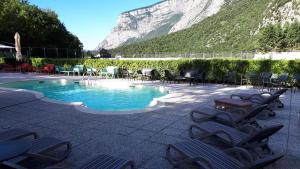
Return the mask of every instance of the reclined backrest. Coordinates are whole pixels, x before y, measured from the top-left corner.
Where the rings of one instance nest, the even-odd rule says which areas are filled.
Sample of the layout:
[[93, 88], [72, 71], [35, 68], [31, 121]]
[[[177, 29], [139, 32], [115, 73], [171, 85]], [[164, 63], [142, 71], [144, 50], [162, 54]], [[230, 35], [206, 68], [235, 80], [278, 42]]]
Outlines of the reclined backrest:
[[285, 126], [281, 124], [275, 124], [277, 125], [273, 125], [265, 127], [264, 127], [257, 132], [252, 136], [250, 140], [248, 140], [249, 144], [251, 142], [257, 141], [260, 141], [264, 139], [269, 137], [278, 131]]
[[275, 92], [274, 95], [277, 94], [281, 95], [285, 93], [288, 89], [286, 88], [282, 89], [281, 89]]
[[275, 94], [271, 96], [264, 100], [261, 104], [262, 105], [266, 104], [269, 105], [270, 104], [275, 100], [279, 98], [280, 94]]
[[250, 119], [256, 116], [265, 109], [268, 105], [266, 104], [262, 105], [260, 105], [253, 108], [250, 113], [246, 114], [247, 115], [243, 118], [246, 119]]

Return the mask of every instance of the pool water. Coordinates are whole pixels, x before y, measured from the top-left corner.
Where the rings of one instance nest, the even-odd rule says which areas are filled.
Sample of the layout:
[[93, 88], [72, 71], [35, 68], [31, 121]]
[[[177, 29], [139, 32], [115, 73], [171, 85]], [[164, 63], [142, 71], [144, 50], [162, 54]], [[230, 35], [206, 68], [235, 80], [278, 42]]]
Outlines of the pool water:
[[63, 80], [52, 80], [38, 81], [33, 81], [13, 82], [2, 84], [1, 83], [0, 87], [31, 90], [43, 93], [47, 98], [53, 99], [66, 102], [82, 102], [85, 106], [94, 110], [113, 111], [123, 111], [136, 110], [143, 109], [149, 107], [154, 98], [158, 98], [163, 96], [167, 94], [167, 92], [157, 87], [152, 87], [139, 85], [135, 86], [120, 84], [119, 88], [117, 84], [107, 85], [103, 86], [99, 85], [95, 86], [87, 85], [73, 81]]

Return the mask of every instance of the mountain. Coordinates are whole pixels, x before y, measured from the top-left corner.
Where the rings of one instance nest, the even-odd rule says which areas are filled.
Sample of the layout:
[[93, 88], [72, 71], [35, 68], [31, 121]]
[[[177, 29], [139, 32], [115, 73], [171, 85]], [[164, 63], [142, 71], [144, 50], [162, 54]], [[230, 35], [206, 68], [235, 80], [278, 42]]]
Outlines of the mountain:
[[119, 53], [129, 57], [134, 54], [145, 53], [172, 52], [182, 53], [195, 52], [214, 52], [251, 51], [257, 49], [258, 34], [261, 29], [262, 28], [271, 23], [276, 23], [283, 24], [300, 21], [300, 0], [234, 0], [229, 4], [224, 5], [217, 13], [186, 29], [173, 33], [137, 43], [126, 45], [110, 50], [114, 54]]
[[104, 48], [109, 49], [118, 47], [122, 45], [125, 45], [150, 39], [182, 30], [190, 27], [195, 24], [200, 22], [204, 19], [218, 12], [221, 8], [228, 0], [164, 0], [150, 6], [145, 7], [136, 9], [122, 13], [118, 18], [117, 25], [107, 37], [100, 44], [97, 48]]

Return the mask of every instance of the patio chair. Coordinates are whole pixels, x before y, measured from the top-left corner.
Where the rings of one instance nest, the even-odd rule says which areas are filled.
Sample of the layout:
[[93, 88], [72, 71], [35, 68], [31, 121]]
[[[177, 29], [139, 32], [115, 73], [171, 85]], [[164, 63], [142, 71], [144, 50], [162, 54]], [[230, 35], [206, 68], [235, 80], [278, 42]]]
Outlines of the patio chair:
[[[2, 162], [3, 165], [14, 168], [20, 168], [24, 169], [24, 168], [21, 163], [25, 161], [26, 160], [33, 159], [51, 163], [57, 163], [62, 161], [67, 158], [70, 153], [72, 148], [71, 143], [66, 141], [62, 141], [58, 139], [50, 137], [46, 137], [42, 138], [36, 139], [32, 142], [32, 147], [23, 155]], [[61, 151], [65, 146], [65, 149], [62, 153]], [[57, 152], [59, 151], [60, 153]]]
[[61, 71], [65, 71], [64, 67], [60, 66], [55, 66], [55, 72], [56, 74], [60, 74], [64, 72]]
[[86, 68], [86, 70], [83, 74], [83, 76], [94, 76], [92, 75], [97, 76], [97, 69], [96, 68], [92, 68], [88, 67], [90, 68]]
[[287, 88], [289, 75], [287, 74], [289, 73], [282, 73], [284, 74], [280, 74], [277, 78], [272, 79], [272, 88], [279, 88], [277, 89], [283, 88]]
[[265, 86], [267, 89], [271, 89], [270, 88], [272, 85], [271, 79], [272, 75], [272, 73], [270, 72], [262, 72], [260, 75], [260, 84], [264, 90]]
[[15, 66], [11, 64], [4, 63], [2, 64], [1, 65], [2, 70], [7, 71], [16, 71], [16, 67]]
[[230, 72], [225, 76], [223, 80], [223, 84], [225, 83], [234, 84], [238, 84], [236, 83], [240, 80], [239, 79], [238, 80], [239, 76], [237, 72], [236, 71], [232, 71]]
[[130, 76], [130, 74], [128, 70], [129, 69], [124, 68], [120, 68], [119, 71], [119, 75], [117, 75], [121, 78], [125, 78], [124, 79], [128, 78], [129, 80]]
[[167, 82], [168, 82], [172, 83], [170, 82], [175, 81], [175, 77], [174, 73], [169, 70], [165, 69], [167, 70], [164, 70], [164, 76], [163, 80]]
[[[241, 93], [233, 94], [230, 96], [233, 100], [233, 98], [237, 97], [242, 100], [248, 100], [252, 97], [256, 95], [261, 95], [264, 99], [268, 99], [266, 98], [276, 95], [281, 95], [285, 93], [288, 89], [286, 88], [282, 88], [284, 89], [280, 89], [276, 91], [276, 92], [272, 94], [271, 92], [265, 92], [252, 94], [248, 93]], [[273, 101], [277, 104], [279, 108], [283, 108], [284, 106], [284, 105], [280, 100], [279, 98]]]
[[133, 77], [134, 79], [143, 80], [144, 80], [144, 76], [142, 70], [138, 70], [134, 73]]
[[189, 130], [189, 134], [192, 139], [196, 139], [195, 138], [203, 140], [212, 137], [216, 137], [220, 139], [224, 143], [228, 146], [234, 147], [235, 146], [247, 148], [250, 147], [260, 147], [265, 150], [271, 151], [268, 145], [268, 138], [281, 129], [284, 126], [281, 124], [275, 124], [275, 123], [270, 125], [257, 128], [251, 125], [246, 125], [239, 128], [235, 128], [211, 121], [207, 121], [196, 125], [194, 124], [190, 126]]
[[100, 155], [90, 161], [86, 163], [80, 167], [78, 168], [81, 169], [122, 169], [129, 168], [134, 169], [136, 168], [134, 162], [118, 158], [108, 155], [102, 154], [104, 155]]
[[108, 66], [107, 68], [106, 66], [107, 74], [108, 76], [113, 78], [117, 78], [118, 77], [119, 69], [118, 67], [114, 66]]
[[294, 87], [298, 89], [300, 88], [300, 73], [297, 73], [293, 75], [293, 78], [294, 82], [293, 87]]
[[207, 107], [202, 107], [196, 110], [192, 110], [190, 114], [191, 118], [194, 122], [199, 123], [206, 121], [210, 121], [213, 120], [229, 126], [236, 127], [243, 126], [241, 125], [252, 123], [257, 124], [255, 120], [252, 119], [255, 117], [264, 110], [267, 106], [268, 105], [261, 105], [254, 107], [251, 111], [247, 111], [243, 109], [232, 109], [229, 111], [225, 111], [213, 108]]
[[184, 79], [190, 82], [188, 83], [191, 85], [193, 84], [197, 84], [198, 81], [201, 81], [204, 85], [205, 79], [205, 72], [204, 72], [200, 70], [195, 70], [197, 69], [193, 70], [187, 71], [184, 73]]
[[55, 73], [55, 65], [53, 64], [48, 64], [43, 67], [42, 72], [49, 73], [47, 74]]
[[204, 85], [206, 80], [206, 72], [202, 71], [199, 70], [197, 74], [196, 74], [194, 78], [195, 78], [195, 82], [197, 85], [199, 81], [200, 82]]
[[[283, 154], [277, 154], [271, 153], [273, 154], [259, 156], [252, 153], [252, 149], [247, 150], [239, 147], [235, 147], [223, 150], [218, 149], [201, 141], [197, 139], [188, 141], [182, 142], [167, 145], [166, 154], [166, 159], [175, 167], [188, 168], [184, 165], [195, 164], [200, 168], [211, 169], [259, 169], [264, 167], [274, 162], [283, 157]], [[180, 158], [176, 157], [180, 154]], [[172, 155], [176, 153], [176, 155]]]
[[34, 132], [29, 131], [22, 129], [14, 128], [16, 129], [11, 129], [4, 131], [0, 132], [0, 142], [3, 141], [19, 139], [24, 138], [33, 137], [31, 138], [36, 139], [38, 138], [38, 134]]
[[103, 68], [99, 70], [99, 73], [98, 73], [101, 78], [108, 78], [108, 72], [106, 68]]
[[187, 79], [185, 76], [186, 72], [185, 72], [182, 70], [180, 70], [179, 75], [175, 77], [175, 81], [178, 83], [186, 81]]
[[78, 77], [79, 76], [84, 73], [84, 65], [76, 65], [73, 67], [73, 71], [75, 75], [77, 72]]
[[248, 85], [252, 85], [254, 87], [258, 85], [259, 83], [259, 75], [257, 73], [253, 72], [250, 72], [241, 77], [241, 85], [246, 84], [248, 87]]
[[161, 75], [158, 70], [155, 69], [151, 71], [151, 80], [160, 80], [161, 79]]
[[143, 78], [141, 79], [152, 80], [153, 78], [153, 77], [155, 69], [151, 68], [145, 68], [147, 69], [143, 69], [141, 70]]
[[27, 63], [22, 63], [24, 64], [21, 64], [19, 68], [21, 72], [31, 72], [35, 69], [34, 68], [31, 64]]

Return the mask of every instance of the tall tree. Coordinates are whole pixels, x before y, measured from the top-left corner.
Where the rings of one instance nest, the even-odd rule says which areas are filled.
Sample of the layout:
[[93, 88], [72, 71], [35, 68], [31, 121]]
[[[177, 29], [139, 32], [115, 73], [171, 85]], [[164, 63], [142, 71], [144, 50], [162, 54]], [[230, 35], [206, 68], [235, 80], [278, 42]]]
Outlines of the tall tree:
[[[3, 41], [13, 43], [14, 41], [13, 37], [15, 32], [19, 32], [21, 36], [21, 42], [23, 47], [31, 47], [66, 48], [70, 48], [78, 50], [81, 50], [82, 44], [78, 38], [67, 30], [63, 23], [59, 20], [57, 14], [53, 11], [48, 9], [46, 10], [40, 9], [39, 7], [29, 4], [28, 1], [12, 0], [1, 0], [0, 7], [0, 41]], [[38, 52], [37, 55], [41, 55]]]

